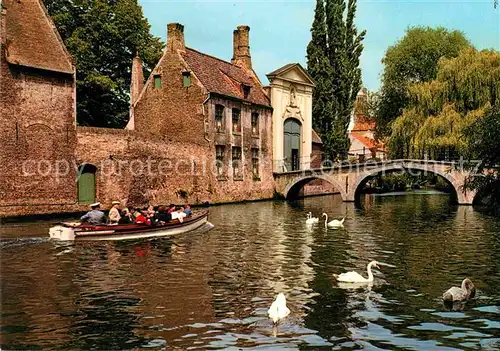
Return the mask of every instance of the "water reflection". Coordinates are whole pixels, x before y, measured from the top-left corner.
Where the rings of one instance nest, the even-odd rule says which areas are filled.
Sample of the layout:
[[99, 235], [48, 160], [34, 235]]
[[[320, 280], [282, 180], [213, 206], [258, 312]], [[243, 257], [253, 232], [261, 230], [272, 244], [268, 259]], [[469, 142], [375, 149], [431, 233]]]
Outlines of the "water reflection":
[[[210, 220], [216, 227], [209, 232], [199, 232], [176, 238], [126, 242], [87, 242], [71, 244], [56, 244], [43, 238], [50, 222], [1, 227], [2, 301], [2, 349], [34, 348], [47, 349], [218, 349], [265, 348], [325, 350], [338, 349], [436, 349], [445, 350], [471, 348], [495, 349], [499, 348], [500, 306], [500, 224], [499, 220], [476, 212], [470, 207], [450, 206], [447, 196], [415, 194], [411, 196], [369, 196], [362, 198], [361, 209], [342, 202], [338, 196], [310, 198], [292, 203], [268, 202], [212, 207]], [[458, 285], [465, 276], [471, 277], [478, 290], [478, 297], [456, 308], [447, 310], [440, 299], [441, 294], [452, 285]], [[366, 275], [366, 265], [371, 259], [384, 263], [371, 284], [342, 284], [335, 281], [333, 274], [354, 270]], [[285, 292], [291, 315], [275, 329], [267, 318], [267, 309], [278, 292]], [[323, 221], [310, 227], [304, 223], [308, 211], [319, 217], [324, 211], [332, 218], [347, 217], [343, 228], [336, 230], [325, 228]]]

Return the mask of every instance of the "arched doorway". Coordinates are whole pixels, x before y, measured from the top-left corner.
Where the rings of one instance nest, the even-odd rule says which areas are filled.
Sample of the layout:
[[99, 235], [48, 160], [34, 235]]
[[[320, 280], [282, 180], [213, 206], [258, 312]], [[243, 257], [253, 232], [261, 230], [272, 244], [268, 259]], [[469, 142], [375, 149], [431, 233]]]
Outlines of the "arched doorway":
[[96, 200], [96, 181], [95, 177], [96, 171], [96, 167], [90, 164], [84, 164], [79, 167], [77, 178], [78, 200], [79, 203], [94, 203]]
[[293, 118], [288, 118], [284, 123], [284, 160], [285, 166], [287, 171], [291, 171], [300, 170], [300, 160], [301, 131], [301, 123], [297, 120]]

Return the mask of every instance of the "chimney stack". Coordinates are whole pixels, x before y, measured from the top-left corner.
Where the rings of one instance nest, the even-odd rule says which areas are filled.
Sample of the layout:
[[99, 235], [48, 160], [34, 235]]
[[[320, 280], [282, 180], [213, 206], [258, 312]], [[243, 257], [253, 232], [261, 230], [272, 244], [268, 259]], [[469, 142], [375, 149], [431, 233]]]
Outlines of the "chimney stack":
[[232, 63], [250, 70], [252, 69], [249, 42], [249, 36], [250, 26], [240, 25], [233, 33], [233, 54]]
[[167, 43], [166, 50], [174, 52], [178, 50], [185, 50], [184, 35], [184, 25], [177, 23], [169, 23], [167, 26]]

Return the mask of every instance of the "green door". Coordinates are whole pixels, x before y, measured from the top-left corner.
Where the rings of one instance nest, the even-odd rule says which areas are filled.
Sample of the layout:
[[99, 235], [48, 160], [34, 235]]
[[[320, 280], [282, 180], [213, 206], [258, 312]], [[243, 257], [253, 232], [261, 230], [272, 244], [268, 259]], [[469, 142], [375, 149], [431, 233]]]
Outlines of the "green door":
[[300, 170], [300, 149], [301, 129], [301, 125], [299, 121], [290, 118], [285, 121], [284, 126], [284, 153], [286, 170], [289, 171]]
[[82, 172], [78, 178], [78, 203], [91, 203], [95, 202], [95, 193], [96, 195], [95, 186], [95, 170], [90, 167], [84, 166]]

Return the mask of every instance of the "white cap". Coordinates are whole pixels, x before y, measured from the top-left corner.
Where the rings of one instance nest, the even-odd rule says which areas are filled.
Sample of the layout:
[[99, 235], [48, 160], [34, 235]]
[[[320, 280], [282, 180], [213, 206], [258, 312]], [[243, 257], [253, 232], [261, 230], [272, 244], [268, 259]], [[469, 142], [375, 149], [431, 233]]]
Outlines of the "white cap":
[[98, 202], [91, 204], [90, 207], [95, 207], [100, 206], [100, 202]]
[[112, 205], [119, 204], [120, 204], [120, 201], [114, 201], [113, 200]]

